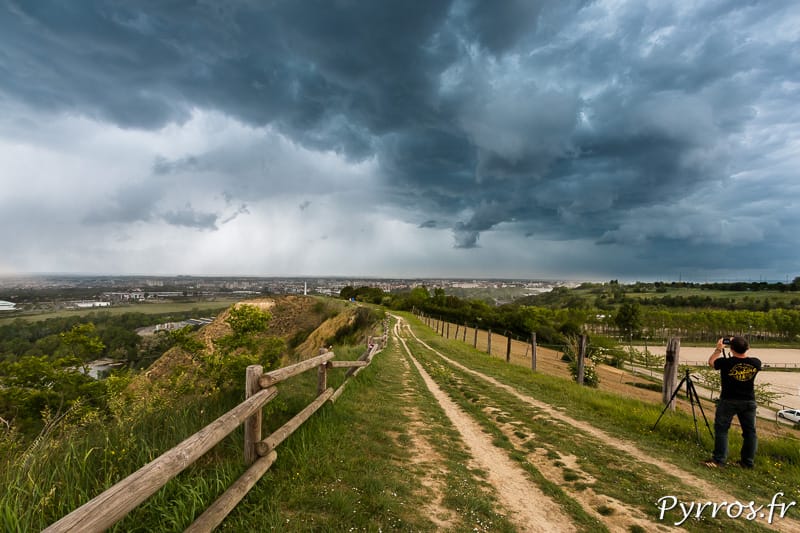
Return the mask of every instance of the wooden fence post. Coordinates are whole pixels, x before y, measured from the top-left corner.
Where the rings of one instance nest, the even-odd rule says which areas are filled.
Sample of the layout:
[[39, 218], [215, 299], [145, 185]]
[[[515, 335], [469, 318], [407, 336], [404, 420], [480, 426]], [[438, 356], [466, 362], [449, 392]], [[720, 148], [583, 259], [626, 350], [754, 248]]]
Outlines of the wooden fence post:
[[462, 342], [466, 342], [467, 324], [465, 323], [463, 327], [463, 333]]
[[327, 388], [327, 374], [328, 362], [319, 365], [318, 370], [318, 381], [317, 394], [318, 396], [325, 392]]
[[458, 338], [459, 328], [459, 324], [456, 324], [456, 329], [454, 337], [455, 340], [459, 339]]
[[534, 331], [531, 335], [531, 369], [536, 372], [536, 351], [537, 345], [536, 334]]
[[[247, 465], [253, 464], [259, 457], [256, 450], [256, 444], [262, 439], [262, 409], [259, 409], [246, 419], [244, 426], [244, 460]], [[261, 390], [259, 379], [263, 373], [263, 367], [259, 365], [249, 365], [246, 370], [246, 382], [245, 399], [249, 398]]]
[[446, 324], [446, 338], [449, 339], [449, 335], [450, 325], [449, 320]]
[[676, 385], [679, 362], [680, 342], [680, 338], [676, 337], [671, 337], [668, 342], [666, 352], [662, 390], [662, 401], [665, 405], [669, 404], [669, 408], [674, 411], [675, 407], [675, 402], [674, 398], [670, 401]]
[[478, 329], [478, 325], [476, 322], [475, 326], [474, 335], [473, 348], [477, 349], [477, 345]]
[[579, 345], [577, 357], [577, 378], [576, 380], [579, 385], [584, 385], [584, 368], [585, 364], [586, 344], [587, 336], [584, 334], [582, 334], [579, 339]]
[[512, 340], [510, 335], [508, 336], [507, 337], [507, 343], [506, 358], [506, 362], [509, 363], [510, 362], [511, 348]]
[[487, 342], [487, 352], [490, 356], [491, 354], [491, 343], [492, 333], [490, 328], [488, 329]]

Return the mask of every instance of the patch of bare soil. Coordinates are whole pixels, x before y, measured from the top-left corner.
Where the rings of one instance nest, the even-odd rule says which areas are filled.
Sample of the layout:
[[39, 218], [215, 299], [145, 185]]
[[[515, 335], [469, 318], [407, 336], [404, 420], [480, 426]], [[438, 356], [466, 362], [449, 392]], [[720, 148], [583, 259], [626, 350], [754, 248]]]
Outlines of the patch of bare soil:
[[501, 504], [510, 513], [508, 518], [522, 531], [531, 532], [568, 532], [576, 530], [569, 517], [563, 512], [560, 507], [547, 496], [529, 479], [527, 474], [512, 461], [504, 451], [493, 446], [491, 437], [483, 432], [478, 424], [465, 413], [444, 393], [415, 359], [399, 332], [399, 321], [395, 328], [395, 336], [400, 342], [428, 388], [461, 435], [472, 457], [474, 465], [487, 473], [487, 480], [494, 488]]
[[324, 347], [326, 341], [337, 333], [341, 329], [352, 324], [355, 320], [356, 307], [347, 307], [334, 317], [328, 319], [317, 327], [308, 337], [303, 343], [296, 347], [295, 352], [301, 360], [318, 354], [319, 348]]
[[[613, 532], [625, 533], [637, 529], [651, 531], [679, 531], [677, 529], [654, 523], [640, 510], [630, 506], [612, 497], [595, 492], [590, 486], [597, 481], [592, 476], [581, 469], [576, 457], [559, 453], [557, 458], [550, 457], [553, 451], [542, 447], [535, 447], [525, 458], [548, 480], [559, 485], [568, 495], [581, 504], [583, 508]], [[518, 449], [525, 449], [527, 443], [536, 442], [534, 434], [522, 438], [514, 425], [508, 422], [500, 422], [506, 417], [494, 409], [490, 409], [490, 415], [495, 415], [497, 425]]]
[[[311, 297], [289, 295], [275, 297], [250, 299], [238, 302], [233, 306], [250, 305], [269, 312], [272, 316], [265, 334], [287, 340], [302, 331], [312, 331], [323, 323], [326, 317], [319, 301]], [[226, 320], [231, 312], [229, 308], [218, 315], [213, 322], [200, 329], [197, 333], [198, 338], [204, 343], [209, 350], [213, 350], [213, 341], [231, 333], [231, 329]]]
[[[652, 456], [641, 450], [632, 442], [613, 437], [588, 423], [571, 418], [548, 404], [522, 394], [512, 387], [502, 383], [491, 377], [466, 367], [442, 354], [417, 337], [409, 327], [408, 332], [421, 344], [451, 365], [461, 370], [485, 381], [495, 387], [503, 390], [534, 407], [538, 408], [551, 418], [568, 424], [572, 427], [593, 437], [610, 447], [616, 449], [636, 461], [654, 466], [666, 473], [678, 478], [696, 491], [698, 500], [709, 501], [737, 501], [737, 498], [709, 482], [681, 469], [675, 465], [658, 458]], [[769, 527], [775, 530], [789, 532], [800, 532], [800, 522], [785, 518], [778, 522], [772, 523]]]
[[[416, 469], [420, 474], [418, 478], [427, 495], [423, 511], [440, 530], [448, 530], [452, 528], [456, 517], [454, 512], [443, 505], [445, 486], [442, 478], [446, 473], [442, 468], [443, 459], [423, 434], [424, 425], [418, 410], [410, 407], [405, 411], [411, 422], [407, 428], [408, 436], [412, 445], [408, 447], [415, 451], [410, 460], [410, 466]], [[409, 383], [410, 369], [408, 361], [402, 357], [403, 368], [401, 378], [405, 386], [405, 391], [410, 391]], [[407, 392], [403, 394], [410, 400], [414, 400], [413, 393]]]

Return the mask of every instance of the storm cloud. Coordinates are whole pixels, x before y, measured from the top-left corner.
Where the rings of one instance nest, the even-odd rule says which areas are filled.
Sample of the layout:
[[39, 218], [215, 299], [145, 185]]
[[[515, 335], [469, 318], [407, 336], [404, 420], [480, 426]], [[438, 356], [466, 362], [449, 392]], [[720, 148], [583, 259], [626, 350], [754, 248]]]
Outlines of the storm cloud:
[[[4, 225], [10, 222], [12, 199], [29, 201], [33, 194], [23, 176], [33, 168], [20, 147], [59, 155], [46, 170], [91, 193], [74, 197], [74, 220], [96, 240], [104, 235], [157, 236], [161, 225], [194, 233], [191, 244], [254, 223], [275, 242], [294, 241], [302, 245], [387, 247], [386, 262], [354, 263], [364, 274], [676, 277], [677, 272], [697, 277], [750, 276], [777, 278], [797, 274], [800, 120], [800, 9], [795, 2], [489, 1], [459, 0], [348, 2], [286, 1], [264, 2], [4, 2], [0, 6], [0, 155], [14, 162], [0, 181], [9, 194], [0, 204]], [[130, 147], [131, 160], [98, 177], [107, 160], [74, 173], [64, 162], [69, 145], [83, 158], [103, 158], [103, 150]], [[291, 253], [280, 245], [252, 274], [330, 273], [308, 258], [271, 267], [276, 253]], [[28, 269], [45, 252], [9, 251], [7, 269]], [[69, 134], [76, 121], [93, 134], [86, 147]], [[110, 148], [99, 139], [107, 129], [120, 141]], [[726, 254], [749, 257], [745, 264], [725, 264]], [[52, 119], [65, 136], [44, 131]], [[497, 271], [497, 254], [508, 254], [502, 271]], [[449, 250], [441, 251], [442, 232], [449, 233]], [[215, 272], [241, 266], [214, 262]], [[286, 208], [285, 222], [267, 222]], [[422, 258], [412, 250], [439, 250]]]

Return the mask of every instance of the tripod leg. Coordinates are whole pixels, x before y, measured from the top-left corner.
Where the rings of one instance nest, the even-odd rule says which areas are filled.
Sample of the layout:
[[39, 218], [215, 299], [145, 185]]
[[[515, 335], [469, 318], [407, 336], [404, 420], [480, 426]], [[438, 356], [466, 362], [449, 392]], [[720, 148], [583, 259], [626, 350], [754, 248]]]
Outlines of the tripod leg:
[[[695, 408], [695, 396], [692, 394], [694, 390], [691, 380], [687, 380], [687, 395], [690, 402], [697, 441], [698, 445], [702, 446], [702, 443], [700, 439]], [[699, 399], [698, 402], [699, 405]]]
[[669, 400], [667, 401], [665, 406], [655, 423], [651, 430], [651, 431], [655, 429], [659, 422], [670, 405], [676, 397], [680, 390], [682, 385], [687, 380], [685, 376], [679, 383], [672, 394]]
[[714, 436], [702, 406], [700, 402], [699, 396], [693, 383], [690, 381], [689, 383], [691, 387], [692, 394], [693, 394], [697, 402], [699, 408], [704, 420], [705, 424], [713, 441]]

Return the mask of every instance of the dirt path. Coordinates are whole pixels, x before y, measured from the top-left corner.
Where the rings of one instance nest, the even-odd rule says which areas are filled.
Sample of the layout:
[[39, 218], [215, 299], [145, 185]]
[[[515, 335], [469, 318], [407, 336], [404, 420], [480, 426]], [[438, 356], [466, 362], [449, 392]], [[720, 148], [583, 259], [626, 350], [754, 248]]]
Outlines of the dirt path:
[[496, 448], [491, 442], [491, 437], [483, 432], [479, 426], [444, 393], [417, 361], [400, 334], [400, 320], [395, 325], [394, 334], [417, 369], [429, 390], [437, 400], [448, 417], [460, 433], [476, 465], [487, 473], [487, 481], [495, 488], [500, 502], [510, 513], [509, 519], [522, 531], [531, 532], [572, 532], [576, 529], [571, 520], [561, 509], [559, 505], [543, 494], [539, 488], [529, 480], [528, 475], [512, 461], [503, 450]]
[[442, 477], [445, 471], [442, 467], [443, 459], [426, 437], [423, 430], [424, 423], [419, 411], [414, 405], [415, 394], [410, 386], [411, 364], [407, 358], [401, 358], [402, 368], [401, 378], [406, 392], [402, 394], [403, 400], [407, 400], [409, 404], [405, 411], [411, 422], [408, 428], [408, 437], [411, 443], [410, 448], [416, 451], [410, 460], [410, 466], [417, 469], [420, 484], [427, 491], [427, 501], [423, 508], [425, 513], [436, 526], [438, 530], [451, 530], [457, 518], [454, 512], [443, 504], [446, 489]]
[[[550, 405], [525, 395], [508, 385], [502, 383], [491, 377], [466, 367], [437, 351], [418, 337], [410, 327], [406, 325], [408, 332], [416, 341], [446, 362], [464, 372], [479, 378], [491, 384], [495, 387], [503, 390], [534, 407], [539, 409], [554, 419], [564, 422], [577, 429], [597, 439], [610, 447], [614, 448], [640, 462], [649, 464], [658, 468], [664, 472], [678, 478], [697, 492], [697, 501], [703, 501], [718, 502], [723, 501], [732, 502], [739, 501], [736, 497], [722, 490], [717, 486], [686, 471], [673, 464], [652, 456], [638, 448], [634, 443], [614, 437], [588, 423], [574, 419], [559, 411]], [[758, 522], [765, 526], [774, 530], [795, 533], [800, 533], [800, 525], [797, 521], [786, 518], [774, 521], [769, 525], [763, 516]], [[404, 319], [395, 316], [398, 320], [395, 332]], [[405, 342], [398, 336], [405, 347]]]

